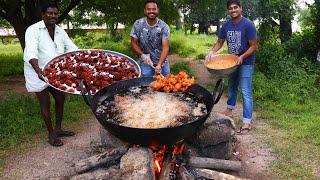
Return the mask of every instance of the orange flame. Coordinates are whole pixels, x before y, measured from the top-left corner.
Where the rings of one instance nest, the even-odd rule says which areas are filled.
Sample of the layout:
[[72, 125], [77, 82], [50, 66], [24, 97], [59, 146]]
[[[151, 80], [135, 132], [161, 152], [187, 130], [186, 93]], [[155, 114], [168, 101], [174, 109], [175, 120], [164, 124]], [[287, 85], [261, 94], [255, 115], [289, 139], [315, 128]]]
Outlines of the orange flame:
[[[157, 178], [160, 175], [161, 171], [164, 161], [165, 155], [168, 150], [169, 149], [167, 145], [162, 145], [154, 143], [149, 145], [150, 149], [152, 149], [153, 152], [152, 157], [153, 155], [154, 167], [154, 171]], [[185, 147], [185, 144], [181, 143], [183, 144], [173, 146], [172, 155], [178, 155], [182, 154]]]
[[168, 146], [164, 145], [161, 145], [153, 144], [149, 146], [153, 151], [154, 153], [153, 152], [154, 166], [154, 171], [156, 175], [156, 176], [160, 174], [162, 165], [163, 165], [163, 163], [166, 151], [168, 150]]
[[158, 161], [159, 160], [154, 160], [155, 168], [156, 172], [160, 173], [161, 171], [161, 167]]
[[173, 155], [178, 155], [182, 154], [185, 147], [185, 144], [181, 144], [181, 145], [174, 146], [173, 153], [172, 151]]

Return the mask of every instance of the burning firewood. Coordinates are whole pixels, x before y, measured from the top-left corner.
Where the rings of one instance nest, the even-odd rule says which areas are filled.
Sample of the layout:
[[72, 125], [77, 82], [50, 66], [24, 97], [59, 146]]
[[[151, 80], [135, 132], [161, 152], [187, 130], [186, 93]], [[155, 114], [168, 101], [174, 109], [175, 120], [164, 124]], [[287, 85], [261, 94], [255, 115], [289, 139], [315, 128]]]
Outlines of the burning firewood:
[[108, 164], [111, 165], [115, 162], [119, 160], [127, 151], [127, 149], [122, 147], [122, 148], [113, 149], [102, 153], [79, 161], [79, 162], [75, 164], [75, 169], [77, 173], [82, 173], [87, 171], [95, 167], [96, 167]]
[[208, 179], [221, 180], [244, 180], [244, 179], [236, 177], [232, 175], [216, 171], [207, 169], [195, 169], [196, 173], [201, 176]]
[[196, 179], [184, 166], [180, 166], [178, 175], [178, 179], [185, 180], [194, 180]]
[[190, 157], [188, 161], [188, 165], [192, 167], [199, 168], [205, 168], [223, 170], [236, 171], [240, 171], [241, 169], [241, 162], [239, 161], [224, 160], [218, 159], [209, 158], [197, 157]]

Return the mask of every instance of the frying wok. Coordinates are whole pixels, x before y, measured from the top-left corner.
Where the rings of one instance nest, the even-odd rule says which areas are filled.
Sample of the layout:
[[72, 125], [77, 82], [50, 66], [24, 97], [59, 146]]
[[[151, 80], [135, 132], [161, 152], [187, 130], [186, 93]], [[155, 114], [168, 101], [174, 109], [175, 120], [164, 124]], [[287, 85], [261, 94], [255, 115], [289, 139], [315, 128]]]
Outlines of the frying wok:
[[89, 106], [99, 122], [103, 127], [117, 137], [125, 141], [130, 142], [136, 144], [144, 145], [148, 145], [151, 143], [157, 143], [171, 145], [187, 137], [189, 137], [195, 133], [199, 126], [203, 124], [210, 114], [213, 107], [219, 100], [223, 92], [223, 85], [224, 83], [222, 79], [219, 79], [212, 94], [200, 85], [196, 84], [192, 85], [187, 91], [197, 97], [199, 101], [205, 104], [207, 110], [207, 114], [198, 118], [194, 121], [178, 126], [171, 127], [165, 128], [136, 128], [124, 126], [108, 121], [106, 117], [103, 117], [97, 113], [96, 114], [96, 109], [108, 98], [117, 95], [121, 91], [126, 90], [134, 86], [149, 86], [149, 84], [155, 80], [151, 77], [142, 77], [128, 80], [120, 81], [102, 89], [92, 96], [91, 94], [85, 95], [83, 89], [85, 86], [88, 90], [88, 86], [85, 83], [85, 81], [81, 81], [82, 94], [85, 102]]

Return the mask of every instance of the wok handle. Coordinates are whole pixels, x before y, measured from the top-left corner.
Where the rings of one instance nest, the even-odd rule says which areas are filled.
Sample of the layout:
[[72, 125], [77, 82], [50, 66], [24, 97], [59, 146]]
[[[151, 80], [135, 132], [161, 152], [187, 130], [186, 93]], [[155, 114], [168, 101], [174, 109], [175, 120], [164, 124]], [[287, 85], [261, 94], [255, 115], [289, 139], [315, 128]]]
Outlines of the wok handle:
[[[92, 95], [90, 91], [91, 91], [91, 90], [87, 83], [82, 79], [80, 82], [80, 87], [82, 96], [86, 104], [91, 107], [92, 101]], [[87, 90], [88, 95], [86, 95], [86, 94], [83, 87], [85, 87]]]
[[[223, 79], [219, 79], [216, 84], [215, 88], [213, 92], [213, 96], [214, 104], [218, 103], [218, 102], [220, 99], [223, 93], [224, 87], [224, 81]], [[217, 93], [218, 91], [218, 95]]]

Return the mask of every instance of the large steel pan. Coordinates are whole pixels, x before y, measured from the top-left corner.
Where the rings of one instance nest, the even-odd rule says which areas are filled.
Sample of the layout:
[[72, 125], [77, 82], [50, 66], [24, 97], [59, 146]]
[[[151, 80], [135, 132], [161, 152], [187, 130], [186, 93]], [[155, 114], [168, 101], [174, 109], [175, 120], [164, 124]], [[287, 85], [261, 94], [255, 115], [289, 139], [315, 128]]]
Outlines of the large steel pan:
[[[212, 94], [200, 85], [196, 84], [192, 85], [187, 91], [195, 96], [203, 103], [204, 103], [207, 109], [207, 114], [203, 116], [192, 122], [188, 123], [178, 126], [167, 128], [148, 129], [142, 128], [136, 128], [128, 127], [117, 124], [107, 121], [105, 117], [102, 117], [95, 113], [97, 108], [108, 98], [118, 94], [119, 91], [126, 90], [134, 86], [148, 86], [153, 81], [153, 77], [142, 77], [118, 82], [100, 90], [94, 95], [83, 96], [85, 101], [95, 115], [100, 124], [106, 129], [114, 135], [122, 140], [136, 144], [144, 145], [148, 145], [151, 143], [158, 143], [171, 145], [187, 137], [189, 137], [195, 133], [199, 126], [203, 124], [210, 114], [213, 107], [219, 100], [223, 92], [223, 80], [221, 79], [217, 82], [214, 90]], [[81, 87], [86, 86], [83, 80]]]

